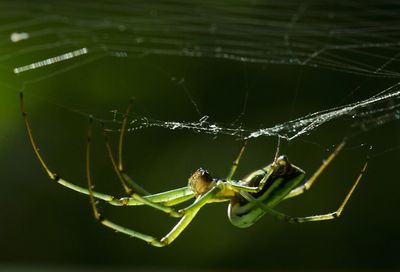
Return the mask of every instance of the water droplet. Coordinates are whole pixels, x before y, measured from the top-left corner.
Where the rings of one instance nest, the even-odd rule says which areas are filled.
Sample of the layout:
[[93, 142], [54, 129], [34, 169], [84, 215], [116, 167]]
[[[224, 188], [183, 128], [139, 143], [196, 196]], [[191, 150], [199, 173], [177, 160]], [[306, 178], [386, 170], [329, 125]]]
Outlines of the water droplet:
[[10, 36], [10, 40], [15, 43], [16, 42], [17, 42], [28, 39], [29, 38], [29, 34], [25, 32], [19, 32], [21, 33], [15, 32], [13, 32]]

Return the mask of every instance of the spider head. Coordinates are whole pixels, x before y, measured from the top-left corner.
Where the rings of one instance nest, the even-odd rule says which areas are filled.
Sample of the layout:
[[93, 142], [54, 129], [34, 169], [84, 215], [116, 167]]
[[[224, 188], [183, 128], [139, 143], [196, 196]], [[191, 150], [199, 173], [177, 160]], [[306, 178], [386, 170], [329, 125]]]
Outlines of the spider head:
[[208, 171], [202, 168], [199, 168], [192, 174], [188, 181], [188, 184], [191, 189], [197, 194], [195, 195], [200, 195], [208, 191], [213, 185], [215, 183]]

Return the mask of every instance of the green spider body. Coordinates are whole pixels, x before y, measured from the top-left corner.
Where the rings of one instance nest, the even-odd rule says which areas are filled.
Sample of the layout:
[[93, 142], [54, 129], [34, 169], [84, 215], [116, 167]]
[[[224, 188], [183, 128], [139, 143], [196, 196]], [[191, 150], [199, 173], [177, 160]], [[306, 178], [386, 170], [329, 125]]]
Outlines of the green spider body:
[[[233, 177], [245, 148], [244, 144], [225, 179], [213, 179], [207, 171], [201, 168], [194, 172], [188, 181], [188, 186], [156, 194], [150, 194], [134, 181], [125, 173], [122, 162], [122, 154], [123, 138], [132, 102], [130, 104], [124, 117], [119, 138], [118, 151], [118, 159], [116, 160], [111, 149], [105, 130], [103, 129], [106, 142], [106, 147], [110, 160], [118, 178], [127, 196], [120, 198], [94, 191], [90, 170], [91, 123], [93, 119], [90, 119], [86, 149], [86, 165], [87, 187], [81, 187], [62, 178], [50, 169], [41, 155], [33, 136], [23, 102], [22, 92], [20, 96], [21, 109], [29, 140], [36, 156], [49, 178], [53, 181], [76, 192], [89, 196], [95, 219], [108, 228], [142, 240], [153, 246], [162, 247], [172, 243], [190, 223], [203, 206], [210, 203], [231, 201], [228, 208], [228, 216], [232, 224], [238, 227], [244, 228], [252, 225], [267, 213], [281, 219], [294, 223], [328, 220], [333, 219], [339, 216], [361, 178], [367, 166], [366, 162], [350, 190], [337, 210], [326, 214], [301, 217], [295, 217], [287, 215], [275, 210], [275, 206], [284, 200], [301, 194], [307, 191], [327, 166], [344, 146], [344, 142], [338, 145], [333, 152], [310, 178], [306, 181], [304, 171], [289, 162], [285, 156], [280, 156], [267, 166], [251, 173], [242, 180], [234, 180]], [[161, 211], [173, 217], [179, 218], [179, 222], [161, 239], [121, 226], [106, 218], [100, 213], [96, 203], [96, 199], [100, 200], [115, 206], [131, 206], [146, 205]], [[193, 203], [182, 209], [176, 210], [174, 206], [192, 199], [194, 199]]]
[[[228, 216], [232, 225], [242, 228], [249, 227], [259, 220], [266, 212], [266, 207], [272, 208], [290, 196], [290, 192], [297, 187], [304, 183], [305, 177], [305, 172], [288, 161], [287, 157], [283, 155], [278, 158], [275, 162], [261, 169], [254, 171], [241, 180], [237, 181], [231, 180], [213, 179], [207, 170], [200, 168], [189, 178], [188, 186], [193, 193], [198, 197], [205, 193], [219, 183], [222, 189], [214, 197], [209, 199], [207, 203], [230, 201], [228, 208]], [[243, 196], [243, 190], [249, 191], [247, 195]]]

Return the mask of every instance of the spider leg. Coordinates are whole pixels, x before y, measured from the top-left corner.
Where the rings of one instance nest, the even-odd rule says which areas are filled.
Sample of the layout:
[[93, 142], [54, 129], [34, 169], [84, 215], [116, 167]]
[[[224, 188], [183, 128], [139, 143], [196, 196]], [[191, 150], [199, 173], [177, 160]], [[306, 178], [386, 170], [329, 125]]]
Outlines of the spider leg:
[[[183, 188], [174, 189], [169, 191], [151, 195], [145, 196], [143, 198], [153, 202], [156, 203], [160, 203], [164, 205], [165, 206], [173, 206], [189, 200], [194, 198], [195, 197], [195, 193], [188, 187], [181, 187]], [[131, 198], [126, 202], [128, 206], [142, 205], [144, 204]]]
[[[148, 192], [136, 183], [133, 180], [130, 176], [126, 174], [123, 165], [123, 160], [122, 155], [124, 138], [127, 124], [129, 115], [130, 114], [133, 103], [133, 99], [131, 98], [129, 102], [129, 104], [126, 111], [124, 115], [122, 126], [120, 131], [118, 147], [118, 169], [125, 181], [131, 185], [134, 190], [140, 194], [145, 195], [149, 194]], [[109, 152], [110, 155], [112, 155], [112, 152]]]
[[[181, 213], [174, 210], [173, 208], [165, 206], [161, 204], [153, 202], [135, 193], [130, 189], [129, 190], [130, 198], [134, 199], [144, 204], [169, 214], [174, 217], [182, 217]], [[87, 167], [86, 172], [89, 173], [89, 161], [90, 155], [91, 135], [93, 119], [90, 116], [89, 121], [89, 125], [87, 141], [86, 156], [86, 161], [87, 161], [86, 165]], [[122, 183], [124, 183], [120, 171], [117, 171], [118, 178], [120, 179]], [[110, 157], [112, 160], [113, 165], [115, 166], [115, 161], [113, 157]], [[91, 190], [89, 190], [89, 194], [91, 194]]]
[[242, 155], [243, 155], [247, 142], [248, 141], [244, 141], [237, 157], [233, 162], [232, 166], [228, 175], [226, 179], [229, 180], [231, 180], [234, 174], [235, 173], [240, 161]]
[[184, 215], [168, 234], [161, 239], [161, 242], [165, 244], [169, 244], [173, 242], [189, 224], [193, 219], [201, 208], [212, 200], [219, 192], [223, 190], [223, 186], [222, 183], [218, 183], [207, 192], [197, 198], [194, 203], [184, 209], [180, 210]]
[[366, 170], [368, 164], [367, 160], [364, 165], [352, 186], [350, 190], [347, 194], [345, 198], [339, 207], [336, 211], [324, 214], [309, 216], [301, 217], [297, 217], [291, 216], [275, 210], [271, 207], [267, 206], [253, 197], [253, 196], [246, 192], [240, 194], [248, 200], [252, 202], [256, 202], [256, 205], [263, 209], [267, 213], [271, 214], [279, 219], [287, 221], [291, 223], [300, 223], [316, 221], [322, 221], [336, 219], [341, 215], [344, 208], [354, 191]]
[[239, 183], [238, 181], [232, 180], [232, 178], [237, 168], [244, 151], [248, 141], [244, 141], [239, 153], [237, 157], [234, 161], [229, 174], [226, 180], [231, 186], [232, 188], [243, 191], [254, 193], [261, 191], [269, 177], [272, 173], [272, 171], [268, 171], [268, 172], [263, 169], [259, 169], [260, 175], [264, 175], [264, 176], [261, 180], [257, 186], [247, 186]]
[[[141, 205], [140, 203], [144, 204], [163, 211], [167, 213], [174, 213], [176, 217], [181, 217], [176, 215], [180, 213], [178, 213], [171, 208], [165, 207], [178, 204], [194, 197], [194, 192], [187, 187], [183, 189], [178, 189], [178, 191], [166, 192], [154, 195], [150, 195], [146, 192], [146, 196], [142, 196], [133, 191], [136, 187], [136, 183], [132, 181], [130, 184], [133, 188], [128, 185], [123, 173], [119, 167], [122, 166], [122, 163], [118, 165], [113, 156], [110, 144], [109, 144], [105, 130], [103, 128], [103, 132], [106, 140], [106, 145], [111, 162], [115, 171], [125, 190], [129, 196], [129, 200], [127, 205]], [[139, 189], [144, 190], [138, 185], [137, 185]]]
[[106, 149], [113, 167], [113, 168], [119, 179], [125, 192], [129, 195], [133, 195], [133, 192], [136, 192], [141, 195], [149, 195], [149, 193], [136, 183], [123, 172], [123, 170], [120, 170], [114, 157], [109, 141], [108, 136], [105, 130], [104, 125], [102, 122], [102, 128], [105, 141]]
[[306, 182], [296, 188], [295, 188], [283, 199], [286, 199], [297, 196], [301, 194], [310, 189], [310, 188], [316, 180], [325, 169], [338, 154], [341, 151], [345, 144], [345, 141], [342, 141], [334, 150], [326, 160], [324, 160], [322, 164]]
[[129, 236], [143, 240], [152, 245], [158, 247], [162, 247], [171, 243], [175, 240], [194, 218], [199, 210], [213, 198], [223, 188], [221, 183], [219, 183], [203, 195], [197, 198], [193, 204], [184, 209], [179, 211], [182, 217], [169, 233], [161, 239], [141, 233], [117, 224], [103, 217], [99, 211], [96, 203], [92, 189], [93, 185], [90, 172], [90, 128], [89, 130], [86, 154], [86, 171], [89, 195], [92, 208], [95, 219], [105, 226], [114, 230], [125, 234]]
[[[25, 110], [23, 100], [23, 94], [21, 91], [20, 96], [20, 105], [23, 118], [24, 122], [27, 132], [30, 143], [34, 151], [35, 155], [39, 161], [49, 178], [53, 181], [74, 191], [84, 194], [89, 195], [90, 193], [88, 189], [74, 184], [62, 178], [57, 174], [51, 171], [39, 151], [39, 149], [34, 139], [30, 125], [28, 120], [28, 116]], [[140, 205], [148, 205], [168, 213], [172, 216], [177, 217], [183, 216], [169, 207], [164, 206], [153, 202], [145, 198], [135, 195], [131, 197], [127, 198], [118, 198], [110, 195], [97, 192], [92, 190], [92, 194], [94, 198], [100, 199], [112, 205], [119, 206], [131, 205], [135, 205], [135, 203], [143, 203]], [[163, 202], [164, 198], [173, 204], [177, 204], [186, 200], [186, 198], [191, 193], [186, 190], [182, 190], [181, 193], [177, 192], [173, 195], [169, 192], [165, 197], [162, 193], [152, 197], [156, 200]]]
[[262, 169], [260, 170], [258, 170], [262, 176], [262, 173], [264, 176], [260, 181], [258, 185], [256, 186], [249, 186], [243, 185], [236, 181], [232, 180], [227, 180], [227, 183], [231, 185], [233, 188], [238, 190], [247, 192], [254, 193], [260, 192], [263, 188], [270, 175], [274, 172], [272, 171], [267, 172]]
[[[163, 247], [173, 242], [183, 231], [190, 223], [202, 207], [207, 204], [209, 199], [216, 195], [221, 189], [217, 187], [215, 187], [204, 195], [196, 200], [192, 205], [185, 209], [181, 210], [184, 215], [179, 221], [171, 230], [167, 235], [160, 239], [153, 236], [147, 235], [122, 226], [111, 221], [103, 217], [99, 211], [96, 204], [94, 199], [94, 195], [90, 194], [89, 195], [91, 199], [92, 208], [94, 213], [95, 219], [105, 226], [118, 232], [120, 232], [131, 237], [137, 238], [145, 241], [153, 246], [159, 247]], [[89, 180], [88, 182], [90, 185], [91, 183]]]
[[103, 122], [102, 125], [103, 135], [104, 135], [107, 152], [112, 163], [114, 171], [116, 172], [126, 193], [131, 195], [134, 190], [138, 194], [143, 195], [147, 195], [151, 194], [143, 188], [135, 182], [134, 182], [132, 178], [126, 174], [123, 165], [123, 161], [122, 156], [124, 137], [129, 115], [131, 111], [133, 101], [134, 100], [130, 99], [129, 104], [123, 118], [122, 125], [120, 129], [120, 132], [118, 144], [118, 163], [113, 154], [105, 128]]
[[[54, 181], [61, 185], [80, 193], [85, 194], [89, 194], [87, 189], [71, 183], [63, 179], [58, 175], [50, 170], [40, 153], [37, 145], [33, 137], [32, 131], [29, 123], [27, 114], [24, 107], [23, 100], [23, 94], [21, 91], [20, 96], [20, 105], [22, 114], [30, 143], [36, 156], [46, 173], [52, 181]], [[109, 202], [113, 204], [118, 204], [118, 200], [114, 197], [103, 193], [93, 192], [94, 197]]]

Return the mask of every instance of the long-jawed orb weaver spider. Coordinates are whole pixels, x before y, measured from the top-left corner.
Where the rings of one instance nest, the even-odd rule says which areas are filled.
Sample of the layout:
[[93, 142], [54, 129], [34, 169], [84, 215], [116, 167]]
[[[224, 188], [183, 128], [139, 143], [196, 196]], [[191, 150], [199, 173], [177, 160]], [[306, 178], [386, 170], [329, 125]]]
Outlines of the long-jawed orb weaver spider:
[[[24, 106], [22, 92], [20, 98], [21, 110], [29, 139], [35, 154], [40, 163], [51, 180], [72, 190], [89, 196], [95, 219], [105, 226], [114, 230], [145, 241], [153, 246], [162, 247], [173, 242], [189, 224], [204, 205], [210, 203], [230, 201], [228, 208], [228, 216], [231, 223], [236, 226], [242, 228], [251, 226], [265, 214], [269, 214], [292, 223], [297, 223], [335, 219], [340, 216], [346, 204], [366, 170], [367, 160], [351, 188], [337, 210], [331, 213], [302, 217], [293, 217], [275, 210], [275, 206], [285, 200], [299, 195], [308, 190], [323, 171], [337, 155], [344, 146], [344, 141], [339, 144], [313, 175], [307, 181], [303, 170], [289, 162], [286, 156], [276, 156], [272, 163], [261, 169], [257, 170], [240, 180], [234, 180], [233, 177], [245, 148], [243, 145], [230, 170], [226, 179], [212, 178], [208, 171], [200, 168], [193, 173], [189, 179], [187, 186], [169, 191], [156, 194], [150, 194], [137, 184], [125, 173], [122, 161], [122, 153], [124, 137], [128, 118], [132, 105], [131, 101], [124, 116], [118, 142], [118, 159], [115, 159], [104, 128], [105, 145], [113, 167], [124, 189], [128, 196], [120, 198], [94, 191], [90, 170], [90, 154], [92, 118], [90, 118], [86, 150], [86, 166], [87, 188], [76, 185], [62, 178], [50, 170], [40, 153], [33, 136]], [[160, 239], [126, 228], [107, 219], [101, 214], [97, 206], [96, 199], [101, 200], [115, 206], [130, 206], [147, 205], [180, 219], [170, 232]], [[172, 207], [194, 198], [194, 202], [185, 208], [177, 210]]]

